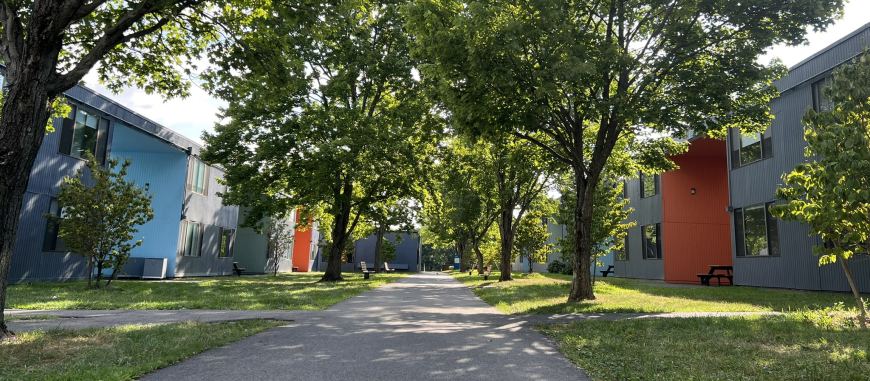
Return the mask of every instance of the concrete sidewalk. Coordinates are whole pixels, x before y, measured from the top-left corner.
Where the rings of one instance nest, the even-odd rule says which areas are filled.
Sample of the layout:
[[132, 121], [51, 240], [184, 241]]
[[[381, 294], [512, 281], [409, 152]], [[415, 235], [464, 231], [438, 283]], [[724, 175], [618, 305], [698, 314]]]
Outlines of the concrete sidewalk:
[[429, 380], [461, 379], [466, 380], [588, 380], [588, 376], [568, 360], [545, 337], [525, 327], [522, 319], [501, 314], [478, 298], [466, 287], [449, 275], [427, 273], [413, 275], [337, 304], [317, 316], [298, 320], [287, 326], [276, 328], [204, 353], [175, 365], [149, 374], [143, 380], [183, 379], [188, 380], [345, 380], [352, 379], [385, 381], [414, 379]]

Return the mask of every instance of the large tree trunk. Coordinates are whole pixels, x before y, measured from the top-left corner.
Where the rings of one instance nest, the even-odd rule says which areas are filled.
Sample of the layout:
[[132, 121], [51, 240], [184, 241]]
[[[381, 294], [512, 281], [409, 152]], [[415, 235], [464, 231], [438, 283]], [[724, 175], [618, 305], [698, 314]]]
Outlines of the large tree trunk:
[[383, 240], [385, 233], [386, 227], [382, 224], [378, 226], [377, 232], [375, 249], [374, 258], [375, 272], [380, 271], [381, 265], [381, 252]]
[[[348, 226], [350, 225], [351, 205], [350, 200], [353, 190], [353, 186], [348, 179], [345, 179], [342, 192], [335, 195], [335, 202], [337, 214], [334, 217], [334, 222], [331, 234], [331, 244], [329, 253], [327, 269], [320, 281], [340, 281], [344, 280], [341, 274], [341, 270], [344, 251], [349, 235]], [[354, 267], [356, 263], [351, 263]]]
[[476, 255], [477, 265], [478, 274], [484, 274], [483, 265], [483, 261], [484, 261], [482, 252], [480, 250], [479, 245], [480, 244], [476, 243], [472, 246], [474, 246], [474, 250]]
[[499, 224], [499, 228], [501, 248], [501, 269], [499, 281], [512, 281], [511, 268], [512, 270], [512, 250], [514, 241], [513, 220], [513, 212], [514, 208], [511, 206], [510, 208], [506, 208], [501, 213], [501, 220]]
[[578, 172], [575, 176], [577, 191], [577, 203], [574, 214], [575, 225], [573, 234], [575, 242], [572, 287], [567, 301], [572, 302], [595, 299], [592, 286], [590, 270], [591, 262], [591, 231], [595, 184], [598, 179], [590, 179], [584, 180]]
[[[31, 170], [45, 134], [45, 127], [50, 116], [51, 97], [41, 84], [48, 82], [48, 74], [25, 69], [21, 74], [10, 73], [8, 79], [11, 84], [11, 88], [4, 98], [3, 112], [0, 118], [0, 341], [13, 335], [6, 326], [4, 316], [7, 289], [10, 275], [12, 259], [23, 197], [28, 186]], [[25, 84], [21, 86], [15, 86], [15, 82]]]
[[867, 315], [865, 307], [856, 283], [852, 275], [852, 273], [846, 259], [841, 257], [840, 261], [845, 273], [854, 297], [858, 306], [860, 310], [859, 320], [862, 330], [867, 328]]

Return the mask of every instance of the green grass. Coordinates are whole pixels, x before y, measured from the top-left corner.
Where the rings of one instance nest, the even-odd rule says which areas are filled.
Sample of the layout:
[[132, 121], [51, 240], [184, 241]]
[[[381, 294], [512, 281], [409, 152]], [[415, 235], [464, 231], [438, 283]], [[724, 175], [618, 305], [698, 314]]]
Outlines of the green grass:
[[59, 318], [55, 316], [49, 315], [15, 315], [7, 314], [4, 318], [6, 322], [17, 321], [23, 321], [44, 320], [59, 320]]
[[453, 276], [472, 288], [473, 292], [486, 302], [507, 314], [605, 313], [701, 312], [768, 311], [785, 311], [809, 308], [828, 307], [842, 301], [847, 306], [856, 306], [850, 294], [764, 289], [749, 287], [669, 287], [665, 285], [649, 285], [657, 281], [616, 278], [598, 278], [594, 290], [597, 299], [589, 302], [571, 303], [566, 302], [570, 289], [570, 276], [551, 274], [527, 274], [513, 273], [514, 282], [498, 282], [499, 275], [495, 271], [486, 282], [479, 276], [453, 272]]
[[190, 322], [159, 325], [131, 325], [109, 328], [95, 328], [79, 330], [60, 329], [47, 331], [38, 331], [20, 334], [15, 341], [0, 342], [0, 380], [130, 380], [149, 372], [178, 362], [199, 353], [286, 323], [266, 320], [247, 320], [235, 322], [209, 323]]
[[569, 325], [538, 325], [534, 328], [555, 340], [560, 350], [571, 360], [588, 373], [593, 380], [865, 380], [870, 379], [870, 331], [851, 328], [820, 328], [795, 313], [781, 316], [726, 318], [653, 319], [612, 321], [592, 321], [573, 323]]
[[291, 275], [248, 277], [184, 278], [177, 282], [130, 281], [114, 282], [109, 288], [87, 289], [86, 282], [50, 283], [23, 285], [11, 285], [8, 290], [7, 308], [28, 309], [151, 309], [161, 310], [190, 309], [246, 310], [322, 310], [334, 304], [387, 283], [394, 282], [406, 274], [382, 273], [373, 275], [370, 280], [363, 280], [362, 274], [344, 274], [346, 281], [342, 282], [318, 283], [322, 273], [296, 273]]

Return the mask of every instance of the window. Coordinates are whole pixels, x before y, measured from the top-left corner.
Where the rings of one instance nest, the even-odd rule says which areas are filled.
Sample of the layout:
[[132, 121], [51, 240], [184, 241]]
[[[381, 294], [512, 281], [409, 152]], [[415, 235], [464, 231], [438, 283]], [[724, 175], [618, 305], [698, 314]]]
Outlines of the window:
[[59, 153], [79, 158], [84, 158], [86, 152], [90, 152], [96, 159], [101, 164], [105, 163], [107, 147], [109, 127], [109, 121], [94, 114], [83, 110], [79, 107], [73, 107], [68, 117], [63, 120], [61, 131], [61, 139], [59, 147]]
[[191, 157], [188, 169], [188, 174], [186, 190], [195, 193], [206, 195], [208, 188], [208, 179], [209, 167], [201, 160], [195, 157]]
[[654, 224], [650, 225], [642, 226], [643, 242], [642, 240], [643, 246], [644, 259], [662, 259], [661, 238], [661, 224]]
[[[59, 236], [59, 225], [55, 220], [47, 218], [46, 230], [44, 236], [43, 251], [52, 251], [67, 252], [68, 248], [66, 247], [64, 238]], [[49, 214], [56, 216], [61, 216], [62, 212], [56, 198], [52, 198], [50, 203]]]
[[828, 76], [812, 84], [813, 107], [816, 112], [827, 111], [831, 111], [833, 108], [833, 104], [830, 98], [824, 96], [823, 90], [831, 85], [833, 81], [833, 76]]
[[199, 223], [189, 221], [185, 221], [184, 226], [184, 232], [183, 256], [197, 257], [201, 256], [202, 228], [201, 224]]
[[622, 180], [622, 193], [623, 199], [627, 199], [629, 198], [628, 193], [628, 184], [627, 180]]
[[658, 193], [658, 175], [646, 175], [641, 172], [640, 177], [640, 188], [641, 197], [644, 198], [652, 196]]
[[221, 228], [221, 238], [219, 256], [221, 258], [225, 258], [232, 257], [233, 242], [234, 238], [235, 230], [231, 229]]
[[284, 258], [289, 260], [292, 259], [293, 247], [293, 243], [292, 241], [288, 243], [284, 254]]
[[739, 129], [733, 129], [731, 134], [732, 152], [732, 167], [737, 167], [753, 163], [773, 156], [771, 133], [772, 128], [768, 126], [763, 133], [758, 133], [750, 135], [743, 135]]
[[623, 261], [628, 260], [629, 242], [628, 235], [627, 233], [624, 239], [624, 245], [622, 249], [616, 251], [616, 260], [618, 260]]
[[739, 209], [735, 209], [734, 214], [737, 257], [756, 256], [780, 256], [780, 250], [777, 221], [772, 215], [769, 210], [773, 203], [769, 203], [747, 207]]
[[310, 245], [310, 260], [314, 260], [317, 254], [317, 244], [313, 242]]

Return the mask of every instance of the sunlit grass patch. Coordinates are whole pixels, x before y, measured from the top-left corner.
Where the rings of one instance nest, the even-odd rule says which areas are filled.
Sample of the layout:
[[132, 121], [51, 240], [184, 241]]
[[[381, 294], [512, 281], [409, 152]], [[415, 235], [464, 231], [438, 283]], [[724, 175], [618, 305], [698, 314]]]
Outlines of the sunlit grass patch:
[[95, 328], [79, 330], [61, 329], [22, 333], [13, 341], [0, 343], [0, 380], [127, 380], [136, 378], [148, 372], [170, 365], [201, 352], [287, 323], [267, 320], [244, 320], [246, 321], [211, 323], [190, 322], [159, 325], [130, 325], [108, 328]]
[[494, 272], [486, 282], [480, 276], [454, 272], [453, 276], [472, 288], [475, 294], [504, 313], [515, 314], [600, 313], [708, 312], [740, 312], [789, 311], [820, 308], [842, 302], [849, 306], [854, 306], [854, 299], [844, 293], [808, 292], [802, 291], [761, 289], [752, 287], [680, 286], [667, 285], [656, 281], [608, 277], [597, 279], [595, 289], [596, 300], [572, 303], [567, 302], [572, 277], [553, 274], [525, 274], [513, 273], [514, 282], [498, 282], [498, 274]]
[[261, 310], [322, 310], [334, 304], [403, 277], [407, 273], [381, 273], [364, 280], [362, 274], [344, 274], [346, 282], [318, 283], [323, 273], [295, 273], [291, 275], [245, 277], [186, 278], [176, 282], [132, 281], [115, 282], [112, 286], [99, 289], [87, 289], [84, 282], [10, 285], [7, 304], [8, 308], [31, 309], [142, 309], [168, 310], [185, 309]]
[[565, 355], [588, 373], [593, 380], [866, 380], [870, 371], [870, 362], [867, 355], [870, 350], [870, 331], [853, 328], [820, 328], [798, 314], [777, 316], [722, 318], [647, 319], [612, 321], [591, 321], [553, 325], [536, 325], [536, 329], [555, 340], [559, 348]]

